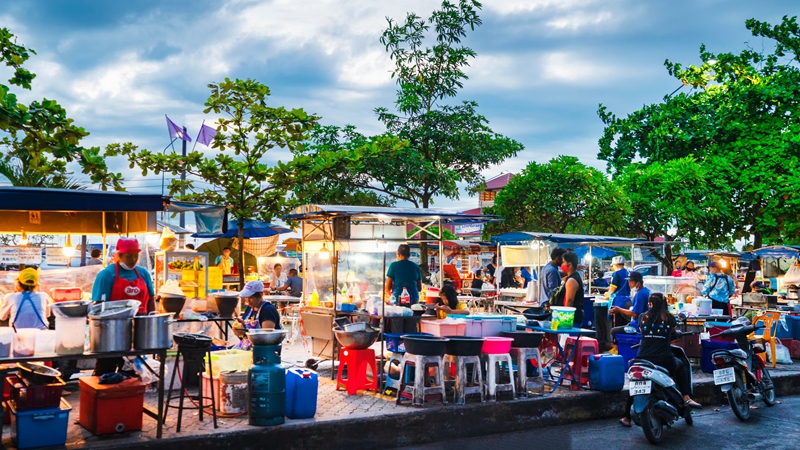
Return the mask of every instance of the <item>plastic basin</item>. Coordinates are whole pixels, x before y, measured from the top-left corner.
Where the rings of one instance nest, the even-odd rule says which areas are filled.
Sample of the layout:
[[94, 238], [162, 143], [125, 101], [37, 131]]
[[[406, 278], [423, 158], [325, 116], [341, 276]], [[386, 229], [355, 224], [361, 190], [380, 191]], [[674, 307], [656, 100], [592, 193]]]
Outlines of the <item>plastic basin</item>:
[[541, 344], [544, 333], [542, 332], [535, 332], [518, 331], [514, 332], [502, 332], [500, 337], [512, 338], [513, 340], [512, 346], [518, 348], [538, 348]]
[[442, 356], [445, 354], [447, 345], [449, 339], [440, 337], [431, 337], [415, 335], [403, 335], [402, 337], [405, 348], [408, 353], [416, 355], [429, 356]]
[[446, 345], [446, 354], [456, 356], [480, 356], [485, 340], [485, 338], [480, 337], [454, 336], [448, 336], [449, 341]]
[[513, 338], [503, 337], [486, 337], [482, 347], [482, 353], [489, 354], [506, 354], [510, 352], [511, 345], [514, 340]]
[[406, 351], [404, 343], [402, 336], [412, 335], [423, 336], [428, 336], [432, 338], [433, 334], [427, 333], [414, 333], [398, 334], [384, 333], [383, 336], [385, 341], [386, 349], [391, 352], [398, 353], [405, 353]]

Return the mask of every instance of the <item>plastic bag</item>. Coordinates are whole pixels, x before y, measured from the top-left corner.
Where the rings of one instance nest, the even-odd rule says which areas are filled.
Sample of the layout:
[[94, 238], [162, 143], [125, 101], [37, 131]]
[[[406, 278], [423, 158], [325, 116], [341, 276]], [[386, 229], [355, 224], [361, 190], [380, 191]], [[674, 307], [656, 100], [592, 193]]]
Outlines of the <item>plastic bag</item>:
[[[793, 364], [790, 353], [789, 349], [781, 343], [779, 339], [776, 339], [776, 349], [777, 363], [789, 365]], [[767, 352], [767, 358], [769, 362], [773, 361], [771, 353], [771, 347], [769, 344], [765, 344]]]
[[[127, 357], [126, 365], [130, 364], [133, 370], [144, 384], [148, 385], [158, 381], [158, 377], [146, 367], [142, 360], [136, 357]], [[160, 363], [159, 361], [143, 357], [146, 361], [148, 366], [157, 374], [160, 369]]]
[[175, 251], [178, 247], [178, 240], [174, 232], [168, 227], [164, 227], [162, 231], [160, 246], [162, 251]]
[[793, 259], [791, 264], [783, 278], [783, 285], [794, 284], [800, 284], [800, 266], [797, 265], [797, 260]]

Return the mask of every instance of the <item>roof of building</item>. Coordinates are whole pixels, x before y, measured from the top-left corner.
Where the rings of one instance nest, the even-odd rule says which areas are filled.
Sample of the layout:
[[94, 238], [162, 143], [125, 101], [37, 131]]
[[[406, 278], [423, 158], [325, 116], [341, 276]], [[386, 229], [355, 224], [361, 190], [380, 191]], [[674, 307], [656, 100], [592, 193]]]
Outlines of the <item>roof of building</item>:
[[485, 190], [487, 191], [500, 190], [505, 187], [514, 176], [516, 174], [510, 173], [504, 173], [486, 182], [486, 186]]

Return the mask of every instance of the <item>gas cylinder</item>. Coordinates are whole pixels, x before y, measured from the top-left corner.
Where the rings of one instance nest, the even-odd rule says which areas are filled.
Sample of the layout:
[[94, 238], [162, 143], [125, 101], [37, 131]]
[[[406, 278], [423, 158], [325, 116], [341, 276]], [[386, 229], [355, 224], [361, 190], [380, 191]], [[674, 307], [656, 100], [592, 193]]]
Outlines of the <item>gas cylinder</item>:
[[267, 346], [253, 345], [253, 364], [248, 373], [249, 424], [255, 426], [269, 426], [283, 424], [285, 420], [286, 402], [286, 381], [285, 371], [280, 365], [280, 359], [281, 345], [273, 345]]

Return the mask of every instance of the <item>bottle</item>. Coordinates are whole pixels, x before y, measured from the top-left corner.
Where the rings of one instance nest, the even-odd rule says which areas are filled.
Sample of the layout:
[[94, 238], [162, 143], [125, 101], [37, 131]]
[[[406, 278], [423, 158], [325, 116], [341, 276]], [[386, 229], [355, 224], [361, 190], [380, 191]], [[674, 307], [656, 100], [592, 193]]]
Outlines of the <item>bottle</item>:
[[410, 304], [410, 295], [407, 289], [407, 288], [404, 287], [401, 296], [400, 301], [401, 299], [401, 305], [403, 305]]
[[342, 301], [342, 303], [351, 303], [351, 301], [349, 297], [348, 296], [346, 284], [344, 284], [341, 289], [341, 293], [343, 298]]
[[319, 295], [316, 289], [315, 288], [312, 292], [311, 297], [311, 306], [315, 307], [319, 305]]
[[397, 304], [397, 299], [393, 293], [390, 297], [389, 301], [390, 305], [394, 305], [393, 306]]

